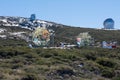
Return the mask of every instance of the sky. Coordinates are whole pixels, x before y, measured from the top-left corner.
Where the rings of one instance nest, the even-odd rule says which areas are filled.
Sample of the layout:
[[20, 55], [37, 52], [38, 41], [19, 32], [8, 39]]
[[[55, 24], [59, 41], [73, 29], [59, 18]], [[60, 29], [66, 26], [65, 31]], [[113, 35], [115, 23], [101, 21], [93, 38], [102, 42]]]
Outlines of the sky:
[[60, 23], [66, 25], [78, 27], [98, 28], [103, 28], [103, 21], [107, 18], [112, 18], [115, 22], [115, 27], [116, 29], [120, 29], [120, 0], [0, 0], [0, 16], [12, 16], [27, 17], [29, 18], [31, 14], [36, 14], [37, 19], [38, 19], [55, 22]]

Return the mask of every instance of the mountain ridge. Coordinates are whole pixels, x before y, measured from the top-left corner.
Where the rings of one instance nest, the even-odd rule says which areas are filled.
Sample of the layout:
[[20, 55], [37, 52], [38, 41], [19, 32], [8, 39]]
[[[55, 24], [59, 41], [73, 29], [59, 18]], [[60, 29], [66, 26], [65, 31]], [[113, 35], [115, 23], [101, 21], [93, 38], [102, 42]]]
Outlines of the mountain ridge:
[[63, 24], [56, 23], [54, 22], [48, 21], [37, 19], [36, 19], [32, 21], [30, 21], [30, 18], [23, 17], [19, 17], [7, 16], [0, 16], [0, 26], [15, 26], [25, 28], [32, 29], [30, 30], [34, 29], [39, 26], [48, 27], [53, 26], [53, 25], [57, 27], [58, 26], [63, 26]]

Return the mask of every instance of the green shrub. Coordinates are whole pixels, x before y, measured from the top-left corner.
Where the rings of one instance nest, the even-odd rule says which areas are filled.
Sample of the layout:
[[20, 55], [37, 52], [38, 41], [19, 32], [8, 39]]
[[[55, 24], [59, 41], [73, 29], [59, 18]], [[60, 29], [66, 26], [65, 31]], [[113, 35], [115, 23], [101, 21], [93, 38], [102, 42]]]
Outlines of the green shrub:
[[95, 53], [91, 52], [90, 53], [86, 53], [84, 54], [87, 59], [90, 60], [96, 60], [96, 56]]
[[21, 79], [22, 80], [39, 80], [37, 76], [35, 75], [37, 74], [28, 74]]
[[13, 64], [12, 67], [12, 69], [17, 69], [23, 66], [23, 64], [21, 63], [16, 63], [18, 64]]
[[109, 68], [106, 68], [102, 70], [102, 76], [104, 77], [111, 78], [115, 76], [114, 72], [115, 71]]
[[116, 66], [116, 62], [115, 64], [114, 60], [107, 58], [106, 58], [102, 57], [104, 58], [99, 58], [97, 59], [97, 63], [103, 66], [110, 67], [110, 68], [114, 68]]

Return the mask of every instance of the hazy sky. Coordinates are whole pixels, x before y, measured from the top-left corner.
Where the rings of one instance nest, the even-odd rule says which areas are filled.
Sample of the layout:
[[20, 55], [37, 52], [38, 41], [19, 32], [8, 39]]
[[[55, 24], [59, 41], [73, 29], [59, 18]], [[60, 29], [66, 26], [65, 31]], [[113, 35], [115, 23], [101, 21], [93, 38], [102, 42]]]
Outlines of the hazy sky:
[[104, 27], [103, 26], [103, 21], [107, 18], [112, 18], [115, 22], [115, 28], [120, 29], [120, 0], [0, 0], [0, 16], [14, 16], [29, 17], [30, 15], [34, 13], [38, 19], [44, 20], [51, 21], [64, 24], [67, 25], [75, 26], [80, 27], [100, 28]]

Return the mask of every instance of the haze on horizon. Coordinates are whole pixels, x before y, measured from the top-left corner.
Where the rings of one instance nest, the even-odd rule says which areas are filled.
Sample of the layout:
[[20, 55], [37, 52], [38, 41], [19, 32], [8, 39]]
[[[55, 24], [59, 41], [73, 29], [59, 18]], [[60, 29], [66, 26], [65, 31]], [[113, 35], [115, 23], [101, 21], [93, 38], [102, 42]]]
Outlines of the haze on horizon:
[[120, 5], [120, 0], [85, 0], [9, 0], [11, 1], [5, 0], [1, 0], [0, 3], [1, 3], [0, 8], [0, 16], [15, 16], [26, 17], [30, 17], [31, 14], [36, 14], [37, 19], [38, 19], [55, 22], [67, 25], [75, 26], [80, 27], [98, 28], [103, 28], [103, 21], [107, 18], [112, 18], [115, 22], [115, 28], [120, 29], [120, 11], [119, 9]]

